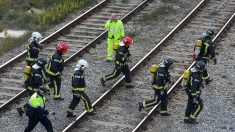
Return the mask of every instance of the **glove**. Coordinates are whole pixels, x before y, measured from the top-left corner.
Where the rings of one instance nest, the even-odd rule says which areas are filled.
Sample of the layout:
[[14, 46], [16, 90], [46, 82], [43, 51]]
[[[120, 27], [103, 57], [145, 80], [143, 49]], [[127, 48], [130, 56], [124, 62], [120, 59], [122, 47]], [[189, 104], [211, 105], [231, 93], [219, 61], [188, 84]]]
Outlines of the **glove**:
[[48, 113], [51, 115], [53, 115], [57, 114], [53, 111]]
[[196, 98], [197, 97], [193, 97], [193, 102], [194, 104], [198, 104], [198, 102]]
[[132, 56], [131, 55], [126, 59], [130, 62], [132, 62]]
[[215, 58], [212, 60], [214, 61], [214, 65], [218, 64], [217, 63], [217, 59]]
[[45, 78], [44, 80], [44, 84], [47, 84], [51, 82], [49, 78]]

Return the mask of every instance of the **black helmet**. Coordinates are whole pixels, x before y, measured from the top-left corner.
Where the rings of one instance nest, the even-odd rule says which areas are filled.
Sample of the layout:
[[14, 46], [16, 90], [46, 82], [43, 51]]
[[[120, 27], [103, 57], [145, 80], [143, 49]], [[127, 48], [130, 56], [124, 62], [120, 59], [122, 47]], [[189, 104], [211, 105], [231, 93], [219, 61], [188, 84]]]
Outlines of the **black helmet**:
[[47, 59], [43, 58], [38, 58], [36, 64], [42, 67], [44, 67], [46, 65], [47, 61]]
[[163, 61], [164, 65], [168, 68], [174, 63], [174, 60], [172, 58], [168, 58]]
[[200, 60], [198, 62], [197, 60], [195, 67], [197, 68], [195, 69], [201, 70], [201, 71], [205, 69], [205, 62], [204, 62]]
[[214, 34], [214, 30], [210, 28], [208, 30], [207, 28], [206, 35], [207, 36], [212, 37]]

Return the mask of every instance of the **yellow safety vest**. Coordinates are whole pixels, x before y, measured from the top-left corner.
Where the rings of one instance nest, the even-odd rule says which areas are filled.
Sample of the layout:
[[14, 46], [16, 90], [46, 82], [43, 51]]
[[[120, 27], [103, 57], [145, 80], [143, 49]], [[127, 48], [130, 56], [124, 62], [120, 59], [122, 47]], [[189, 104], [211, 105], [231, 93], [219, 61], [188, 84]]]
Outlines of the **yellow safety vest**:
[[45, 107], [45, 97], [43, 97], [39, 95], [36, 93], [34, 93], [29, 100], [29, 105], [34, 108], [40, 107], [43, 108]]
[[117, 20], [116, 22], [110, 21], [112, 20], [108, 20], [105, 25], [105, 27], [108, 31], [108, 38], [113, 39], [119, 39], [125, 35], [124, 28], [123, 24], [121, 20]]

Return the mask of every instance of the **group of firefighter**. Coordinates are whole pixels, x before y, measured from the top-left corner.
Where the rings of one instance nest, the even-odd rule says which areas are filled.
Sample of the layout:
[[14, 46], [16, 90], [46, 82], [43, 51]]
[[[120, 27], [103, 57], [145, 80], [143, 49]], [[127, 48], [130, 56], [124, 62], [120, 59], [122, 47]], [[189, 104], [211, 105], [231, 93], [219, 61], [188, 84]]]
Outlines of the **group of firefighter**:
[[[45, 127], [48, 132], [53, 132], [53, 128], [51, 122], [47, 116], [50, 114], [55, 114], [55, 112], [50, 112], [45, 109], [45, 96], [50, 94], [51, 89], [54, 89], [53, 100], [65, 100], [60, 94], [61, 86], [61, 78], [64, 67], [64, 62], [63, 55], [68, 51], [69, 47], [67, 43], [61, 41], [56, 47], [48, 62], [46, 58], [38, 57], [40, 51], [43, 47], [39, 42], [44, 37], [38, 32], [33, 32], [28, 44], [26, 59], [27, 65], [25, 68], [24, 75], [25, 79], [24, 86], [27, 90], [29, 97], [29, 101], [16, 109], [21, 117], [25, 112], [29, 119], [25, 132], [31, 132], [37, 124], [40, 121]], [[201, 97], [201, 88], [203, 88], [203, 79], [207, 85], [212, 81], [207, 72], [206, 66], [210, 58], [212, 59], [216, 65], [215, 51], [214, 53], [215, 48], [211, 38], [214, 34], [213, 29], [208, 29], [196, 42], [194, 49], [194, 61], [196, 61], [194, 67], [189, 70], [185, 70], [183, 74], [182, 87], [184, 87], [188, 96], [188, 103], [186, 109], [184, 121], [186, 123], [197, 123], [196, 119], [203, 107], [203, 103]], [[116, 14], [112, 14], [111, 19], [106, 22], [105, 27], [108, 31], [107, 46], [107, 62], [115, 63], [115, 68], [111, 74], [105, 75], [100, 78], [101, 84], [105, 87], [105, 82], [115, 78], [122, 73], [125, 75], [125, 85], [128, 89], [134, 87], [131, 81], [131, 73], [128, 65], [131, 55], [128, 47], [133, 44], [133, 40], [130, 36], [125, 36], [123, 24], [121, 20], [117, 20]], [[171, 82], [170, 75], [168, 71], [175, 61], [171, 58], [166, 58], [158, 65], [152, 65], [150, 69], [150, 73], [148, 77], [149, 80], [155, 93], [154, 98], [143, 102], [139, 102], [139, 111], [146, 109], [155, 105], [161, 101], [161, 105], [160, 116], [168, 116], [170, 115], [167, 109], [167, 91], [166, 84]], [[67, 109], [66, 117], [77, 117], [73, 113], [81, 98], [83, 101], [86, 109], [89, 115], [95, 115], [96, 113], [89, 98], [85, 92], [86, 86], [84, 74], [84, 70], [89, 66], [88, 62], [84, 59], [80, 59], [75, 66], [74, 73], [72, 77], [72, 90], [73, 98]]]

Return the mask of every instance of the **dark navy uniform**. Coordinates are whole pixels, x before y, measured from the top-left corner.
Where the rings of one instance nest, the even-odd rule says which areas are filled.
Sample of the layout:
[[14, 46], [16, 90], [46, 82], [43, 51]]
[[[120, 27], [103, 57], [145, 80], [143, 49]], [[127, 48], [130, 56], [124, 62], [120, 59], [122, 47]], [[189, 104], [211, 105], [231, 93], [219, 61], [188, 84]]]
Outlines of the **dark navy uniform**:
[[190, 78], [186, 87], [186, 92], [188, 96], [188, 101], [185, 113], [185, 117], [184, 121], [187, 122], [192, 123], [196, 122], [196, 118], [199, 114], [201, 111], [203, 107], [203, 103], [201, 97], [200, 99], [201, 91], [202, 86], [203, 88], [202, 81], [203, 83], [202, 75], [195, 67], [190, 70], [191, 74]]
[[42, 48], [42, 46], [35, 41], [33, 41], [28, 45], [27, 50], [26, 61], [28, 66], [32, 66], [36, 63], [39, 53]]
[[92, 106], [91, 102], [89, 98], [85, 92], [85, 88], [86, 86], [84, 77], [83, 72], [83, 70], [76, 70], [73, 76], [72, 77], [72, 88], [73, 98], [67, 110], [67, 117], [75, 117], [75, 115], [73, 115], [73, 112], [75, 108], [78, 104], [80, 101], [80, 99], [82, 99], [84, 103], [86, 109], [89, 114], [93, 114], [94, 112], [94, 110]]
[[101, 79], [102, 84], [104, 85], [105, 81], [107, 81], [115, 78], [121, 74], [121, 71], [125, 76], [126, 87], [132, 87], [131, 84], [131, 73], [128, 65], [127, 64], [128, 57], [132, 56], [131, 55], [128, 48], [130, 47], [128, 46], [120, 46], [117, 52], [116, 57], [115, 63], [115, 67], [114, 71], [110, 74], [103, 76]]
[[161, 115], [163, 115], [167, 113], [167, 89], [165, 87], [166, 83], [170, 81], [170, 75], [168, 71], [168, 69], [164, 64], [160, 64], [159, 67], [159, 68], [155, 76], [152, 84], [153, 90], [155, 91], [154, 98], [150, 100], [142, 102], [139, 104], [140, 106], [139, 110], [141, 111], [142, 107], [144, 109], [154, 106], [159, 103], [160, 100], [161, 102], [161, 112], [160, 110]]
[[170, 115], [167, 110], [167, 89], [165, 87], [166, 83], [170, 82], [170, 75], [168, 71], [168, 70], [174, 62], [174, 60], [170, 58], [166, 58], [168, 59], [163, 60], [163, 62], [159, 64], [159, 67], [156, 73], [152, 73], [153, 75], [153, 80], [151, 81], [153, 89], [154, 89], [155, 93], [154, 98], [150, 100], [142, 102], [139, 102], [139, 111], [142, 111], [140, 110], [145, 109], [154, 106], [160, 102], [161, 100], [161, 108], [160, 115], [164, 116], [168, 116]]
[[62, 58], [62, 54], [57, 50], [56, 49], [54, 53], [51, 57], [48, 64], [47, 71], [46, 69], [47, 74], [51, 81], [49, 85], [50, 88], [54, 87], [54, 99], [56, 100], [58, 99], [59, 100], [64, 98], [61, 98], [60, 94], [61, 84], [61, 78], [62, 72], [64, 68], [64, 59]]
[[[197, 61], [201, 60], [206, 64], [208, 63], [209, 59], [212, 59], [214, 62], [215, 65], [217, 63], [217, 59], [215, 57], [215, 46], [213, 42], [212, 41], [212, 37], [214, 34], [214, 33], [213, 29], [209, 29], [204, 33], [203, 33], [202, 37], [196, 41], [201, 43], [199, 47], [195, 46], [194, 49], [195, 54], [197, 58], [196, 59]], [[212, 78], [211, 80], [206, 69], [204, 69], [203, 74], [203, 79], [205, 80], [206, 84], [210, 84], [208, 83], [212, 81]]]

